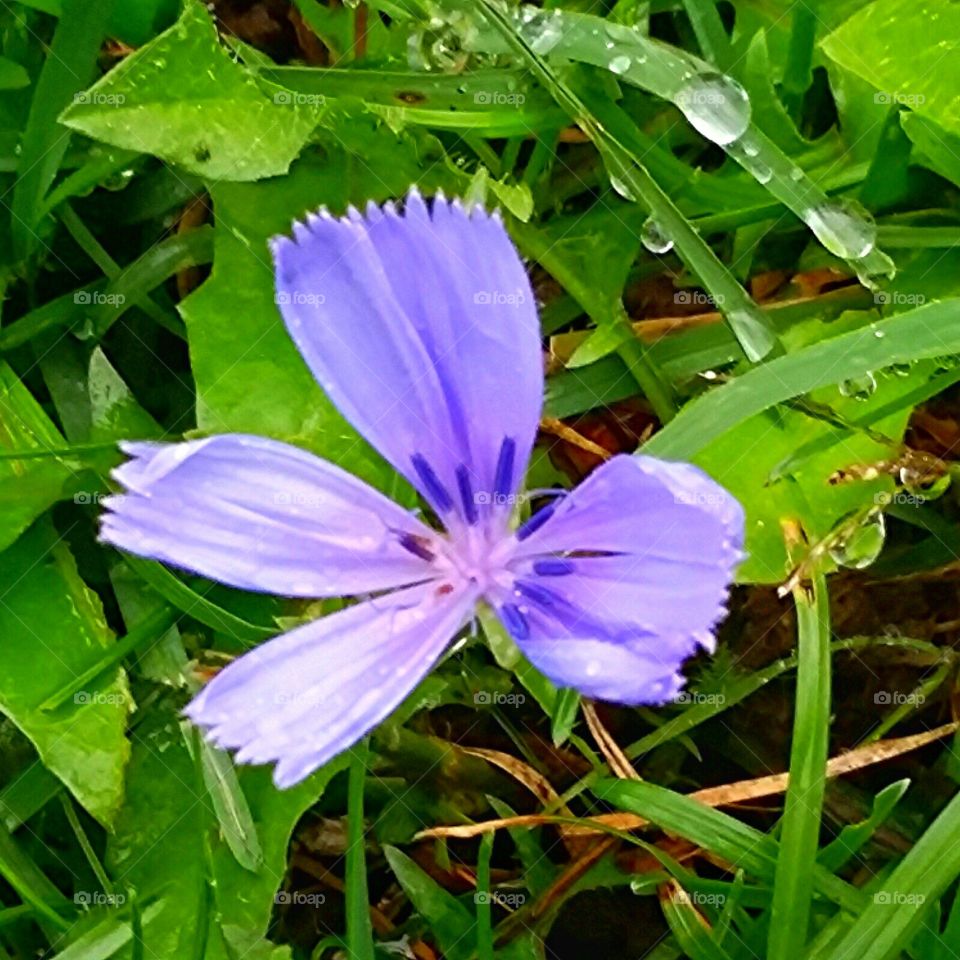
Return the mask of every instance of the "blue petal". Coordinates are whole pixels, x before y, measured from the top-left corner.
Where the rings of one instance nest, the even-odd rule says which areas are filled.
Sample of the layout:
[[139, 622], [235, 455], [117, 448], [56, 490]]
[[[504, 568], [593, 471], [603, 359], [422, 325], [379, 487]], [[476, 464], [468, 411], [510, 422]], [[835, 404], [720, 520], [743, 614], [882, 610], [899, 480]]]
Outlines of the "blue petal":
[[516, 578], [514, 593], [501, 602], [512, 602], [524, 620], [524, 630], [511, 632], [527, 656], [556, 682], [602, 698], [630, 703], [663, 701], [678, 690], [681, 662], [702, 646], [712, 650], [714, 628], [723, 615], [729, 587], [742, 554], [744, 513], [735, 499], [694, 466], [634, 456], [618, 456], [607, 462], [556, 506], [544, 524], [520, 541], [510, 569]]
[[363, 736], [400, 704], [424, 676], [471, 614], [476, 595], [467, 589], [424, 584], [371, 600], [312, 622], [264, 644], [231, 664], [213, 679], [185, 710], [192, 721], [205, 729], [212, 742], [225, 749], [235, 749], [237, 762], [262, 763], [275, 762], [274, 782], [282, 789], [294, 785]]
[[429, 210], [417, 193], [411, 192], [402, 215], [388, 205], [338, 220], [321, 214], [295, 227], [294, 238], [274, 240], [279, 305], [291, 334], [316, 378], [347, 419], [443, 514], [457, 513], [464, 523], [472, 520], [462, 498], [470, 495], [481, 505], [513, 492], [521, 480], [535, 436], [542, 404], [543, 378], [537, 311], [525, 270], [498, 217], [437, 198]]
[[398, 587], [434, 577], [430, 563], [402, 545], [404, 540], [427, 544], [433, 535], [426, 527], [387, 498], [339, 468], [295, 447], [254, 436], [226, 435], [179, 444], [132, 443], [124, 448], [133, 458], [114, 472], [127, 493], [107, 499], [100, 538], [128, 552], [174, 565], [239, 588], [300, 597], [341, 596]]

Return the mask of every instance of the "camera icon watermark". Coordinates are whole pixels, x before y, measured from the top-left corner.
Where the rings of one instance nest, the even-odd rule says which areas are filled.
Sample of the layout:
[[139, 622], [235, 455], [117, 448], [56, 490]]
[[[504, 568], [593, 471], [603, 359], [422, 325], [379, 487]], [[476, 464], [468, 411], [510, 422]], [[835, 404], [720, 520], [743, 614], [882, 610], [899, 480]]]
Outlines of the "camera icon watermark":
[[278, 291], [275, 295], [274, 300], [277, 305], [321, 305], [325, 303], [326, 299], [325, 295], [316, 293], [296, 291], [289, 292], [285, 291]]
[[678, 694], [674, 700], [675, 703], [686, 705], [702, 705], [721, 706], [726, 703], [726, 696], [721, 693], [706, 693], [695, 691], [684, 690]]
[[881, 306], [895, 305], [912, 306], [917, 306], [925, 304], [928, 301], [925, 295], [917, 293], [905, 293], [901, 291], [878, 291], [874, 293], [874, 301], [876, 305]]
[[894, 705], [899, 706], [903, 705], [920, 706], [925, 703], [926, 697], [921, 693], [911, 693], [905, 694], [899, 691], [889, 691], [883, 690], [875, 693], [873, 699], [875, 705]]
[[926, 901], [926, 896], [922, 894], [912, 893], [906, 893], [898, 891], [879, 891], [873, 894], [873, 902], [880, 905], [905, 906], [915, 906], [919, 907], [924, 905]]
[[912, 108], [924, 104], [927, 98], [922, 94], [907, 94], [899, 92], [883, 91], [879, 91], [874, 94], [874, 103], [884, 105], [900, 105], [907, 106]]
[[517, 892], [497, 891], [475, 891], [473, 899], [476, 905], [496, 905], [509, 910], [514, 910], [522, 906], [527, 900], [526, 894]]
[[104, 305], [113, 306], [121, 306], [126, 302], [126, 298], [123, 294], [107, 293], [100, 291], [76, 291], [73, 296], [73, 304], [87, 306], [100, 306]]
[[80, 505], [98, 505], [110, 495], [96, 491], [79, 491], [73, 495], [73, 503]]
[[725, 298], [722, 295], [712, 296], [703, 291], [695, 289], [685, 289], [674, 292], [674, 301], [677, 305], [688, 306], [694, 306], [700, 308], [715, 309], [723, 304]]
[[496, 290], [483, 290], [475, 292], [473, 298], [473, 302], [477, 305], [519, 305], [526, 302], [526, 295], [522, 290], [518, 289], [513, 292], [508, 292]]
[[674, 895], [674, 900], [679, 903], [697, 907], [710, 906], [708, 907], [722, 908], [725, 904], [727, 900], [727, 896], [722, 893], [709, 893], [701, 891], [690, 891], [682, 888]]
[[526, 98], [524, 94], [520, 93], [506, 93], [502, 91], [478, 91], [474, 93], [474, 103], [478, 105], [503, 106], [522, 106], [525, 102]]
[[120, 106], [124, 104], [126, 100], [126, 95], [119, 93], [105, 93], [94, 90], [76, 92], [73, 96], [73, 103], [78, 104], [101, 106]]
[[326, 895], [322, 893], [311, 893], [300, 891], [278, 891], [274, 898], [275, 904], [288, 906], [292, 905], [309, 906], [316, 907], [322, 905], [326, 902]]
[[478, 505], [511, 506], [511, 507], [525, 503], [529, 496], [524, 493], [509, 493], [480, 491], [474, 494], [474, 503]]
[[81, 691], [74, 692], [73, 699], [74, 704], [79, 705], [106, 705], [110, 706], [121, 705], [127, 702], [127, 695], [120, 692], [108, 693], [100, 691]]
[[74, 893], [73, 900], [74, 904], [80, 906], [94, 907], [105, 906], [118, 906], [123, 905], [126, 901], [126, 895], [122, 893], [107, 893], [100, 891], [78, 891]]
[[526, 696], [521, 693], [510, 693], [508, 694], [495, 691], [485, 691], [481, 690], [474, 693], [473, 699], [475, 704], [485, 706], [507, 706], [514, 707], [523, 705], [526, 701]]
[[284, 491], [277, 491], [273, 497], [273, 503], [277, 505], [283, 505], [317, 507], [322, 506], [328, 501], [323, 494], [317, 493], [294, 492]]
[[323, 106], [326, 102], [326, 96], [319, 94], [310, 94], [297, 91], [283, 90], [276, 92], [273, 96], [273, 101], [275, 105], [296, 106]]
[[680, 505], [703, 506], [721, 506], [725, 501], [725, 495], [718, 493], [680, 491], [674, 497], [674, 502]]

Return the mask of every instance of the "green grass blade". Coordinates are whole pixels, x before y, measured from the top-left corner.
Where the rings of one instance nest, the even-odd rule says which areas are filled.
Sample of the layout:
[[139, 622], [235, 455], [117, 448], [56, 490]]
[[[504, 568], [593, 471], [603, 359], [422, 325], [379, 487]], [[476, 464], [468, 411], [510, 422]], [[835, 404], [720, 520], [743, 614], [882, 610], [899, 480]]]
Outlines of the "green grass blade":
[[873, 892], [872, 900], [837, 946], [822, 956], [822, 960], [891, 960], [904, 950], [925, 919], [923, 907], [936, 901], [960, 873], [960, 844], [956, 841], [960, 830], [960, 794], [956, 794], [950, 802], [883, 884]]
[[800, 956], [808, 936], [813, 875], [819, 843], [829, 737], [831, 695], [830, 614], [826, 578], [819, 572], [814, 575], [810, 589], [802, 585], [795, 590], [798, 632], [797, 690], [790, 763], [790, 778], [780, 836], [780, 850], [775, 873], [768, 951], [769, 956], [791, 960]]
[[[678, 254], [703, 283], [717, 304], [723, 304], [723, 314], [746, 355], [753, 360], [761, 359], [774, 349], [778, 339], [769, 322], [733, 275], [698, 233], [648, 171], [641, 158], [612, 136], [608, 128], [598, 121], [576, 93], [562, 82], [545, 60], [535, 52], [493, 0], [482, 0], [484, 15], [510, 49], [525, 60], [557, 102], [593, 141], [603, 157], [611, 178], [623, 195], [640, 202], [673, 241]], [[554, 10], [550, 15], [559, 18], [564, 26], [564, 36], [582, 26], [583, 42], [591, 47], [597, 43], [603, 49], [605, 67], [612, 57], [599, 33], [606, 22], [596, 18], [579, 18]], [[685, 66], [681, 58], [675, 57], [658, 65], [665, 71], [675, 70], [678, 78]], [[580, 51], [567, 48], [569, 54], [590, 62]], [[590, 21], [589, 29], [581, 20]]]
[[493, 960], [494, 954], [492, 920], [490, 862], [495, 834], [489, 833], [482, 838], [478, 852], [476, 882], [476, 936], [478, 960]]
[[713, 440], [754, 415], [792, 398], [890, 365], [960, 352], [960, 300], [945, 300], [926, 305], [857, 330], [822, 341], [788, 356], [776, 358], [689, 403], [674, 420], [643, 446], [644, 453], [671, 459], [691, 459]]
[[[650, 783], [607, 779], [599, 782], [593, 790], [598, 798], [612, 803], [619, 808], [642, 816], [666, 830], [690, 840], [755, 876], [768, 881], [773, 880], [780, 847], [775, 839], [721, 812], [683, 795]], [[818, 867], [813, 870], [813, 884], [816, 891], [850, 911], [858, 912], [865, 903], [865, 895], [841, 879]]]
[[124, 559], [134, 572], [153, 588], [173, 606], [197, 620], [246, 644], [256, 644], [279, 633], [279, 628], [256, 625], [233, 614], [209, 600], [185, 583], [159, 563], [124, 554]]
[[367, 879], [364, 810], [364, 795], [369, 749], [368, 741], [364, 739], [353, 748], [348, 775], [348, 842], [346, 858], [346, 922], [348, 954], [353, 960], [374, 960], [374, 948]]
[[19, 256], [26, 258], [36, 250], [39, 240], [37, 233], [44, 196], [54, 179], [68, 145], [68, 136], [57, 122], [57, 117], [75, 94], [82, 89], [93, 72], [112, 6], [111, 0], [63, 0], [62, 13], [32, 99], [27, 125], [23, 136], [18, 178], [13, 190], [11, 228], [12, 239]]

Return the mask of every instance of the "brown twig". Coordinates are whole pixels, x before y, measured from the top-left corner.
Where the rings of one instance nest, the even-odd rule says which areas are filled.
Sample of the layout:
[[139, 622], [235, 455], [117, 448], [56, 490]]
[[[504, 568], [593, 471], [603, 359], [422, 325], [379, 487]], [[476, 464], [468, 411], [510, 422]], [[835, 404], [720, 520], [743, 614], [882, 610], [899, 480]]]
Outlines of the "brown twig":
[[[569, 819], [555, 815], [535, 814], [490, 820], [474, 824], [430, 828], [417, 834], [417, 838], [438, 837], [468, 838], [505, 828], [532, 827], [550, 824], [563, 825], [568, 836], [583, 836], [614, 830], [633, 830], [649, 825], [649, 820], [635, 814], [613, 813], [583, 818], [578, 824], [570, 824]], [[960, 727], [960, 722], [951, 722], [920, 734], [875, 742], [846, 752], [829, 760], [826, 769], [826, 777], [835, 778], [913, 751], [952, 734]], [[709, 807], [724, 807], [785, 793], [789, 783], [789, 773], [785, 772], [697, 791], [687, 795]]]

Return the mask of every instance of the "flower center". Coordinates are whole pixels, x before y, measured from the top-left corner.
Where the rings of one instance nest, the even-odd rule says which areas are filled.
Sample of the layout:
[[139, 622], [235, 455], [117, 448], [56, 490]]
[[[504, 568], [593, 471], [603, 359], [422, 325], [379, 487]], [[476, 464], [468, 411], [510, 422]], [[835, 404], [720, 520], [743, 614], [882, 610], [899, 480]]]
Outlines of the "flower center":
[[438, 537], [435, 545], [436, 555], [433, 565], [441, 576], [446, 576], [473, 584], [485, 595], [509, 585], [511, 581], [508, 564], [514, 550], [512, 539], [500, 533], [493, 536], [484, 523], [477, 526], [468, 526], [460, 530], [455, 538]]

